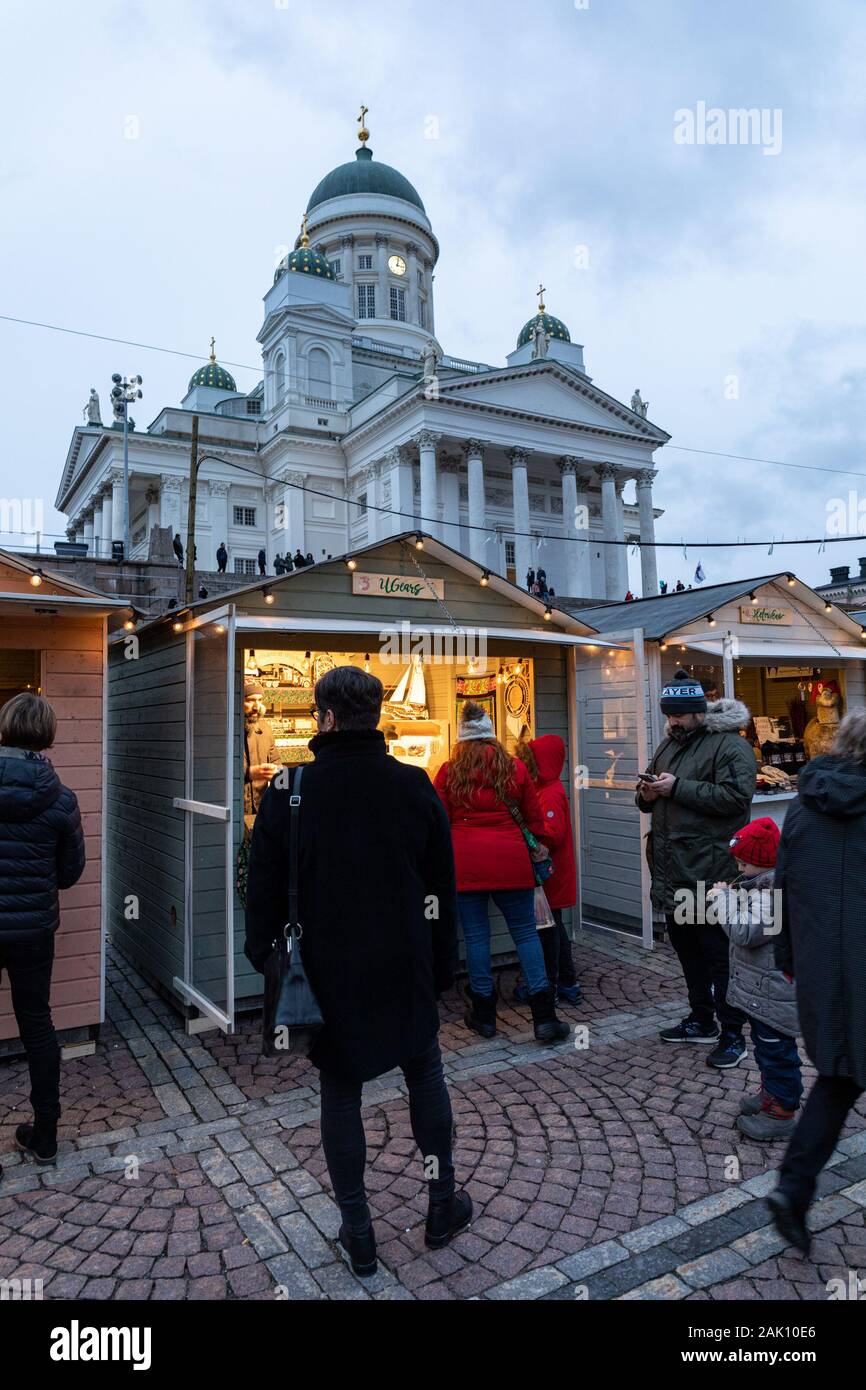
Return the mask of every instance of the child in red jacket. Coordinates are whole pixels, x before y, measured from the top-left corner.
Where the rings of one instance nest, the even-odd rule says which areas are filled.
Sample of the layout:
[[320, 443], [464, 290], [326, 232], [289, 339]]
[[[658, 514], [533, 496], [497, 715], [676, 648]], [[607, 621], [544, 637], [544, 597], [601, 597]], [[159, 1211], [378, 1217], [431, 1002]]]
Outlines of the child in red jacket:
[[[559, 1001], [575, 1004], [581, 999], [581, 989], [575, 973], [571, 944], [563, 922], [563, 910], [576, 904], [576, 873], [573, 830], [567, 795], [560, 779], [566, 756], [565, 742], [558, 735], [545, 735], [530, 741], [522, 739], [515, 752], [526, 766], [534, 782], [544, 821], [544, 836], [555, 867], [543, 886], [555, 920], [555, 925], [540, 932], [548, 979], [555, 986]], [[514, 993], [521, 1002], [525, 996], [525, 985], [519, 984]]]

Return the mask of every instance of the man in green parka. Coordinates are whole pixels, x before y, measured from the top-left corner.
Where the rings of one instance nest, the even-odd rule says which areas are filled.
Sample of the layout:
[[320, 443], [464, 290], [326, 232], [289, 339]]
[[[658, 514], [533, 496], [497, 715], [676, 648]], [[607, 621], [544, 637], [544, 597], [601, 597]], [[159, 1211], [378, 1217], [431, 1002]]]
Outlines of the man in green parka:
[[653, 817], [646, 852], [652, 878], [652, 906], [665, 914], [668, 933], [681, 964], [688, 992], [690, 1014], [679, 1024], [661, 1032], [663, 1042], [715, 1045], [707, 1058], [707, 1064], [721, 1069], [736, 1066], [747, 1052], [742, 1034], [744, 1015], [727, 1003], [729, 946], [726, 934], [707, 909], [706, 893], [717, 882], [736, 883], [737, 870], [730, 851], [731, 836], [748, 822], [756, 783], [756, 764], [752, 748], [739, 731], [749, 723], [750, 713], [739, 700], [723, 699], [708, 705], [701, 683], [680, 668], [663, 690], [659, 707], [667, 717], [666, 736], [654, 755], [647, 779], [639, 781], [636, 798], [637, 808]]

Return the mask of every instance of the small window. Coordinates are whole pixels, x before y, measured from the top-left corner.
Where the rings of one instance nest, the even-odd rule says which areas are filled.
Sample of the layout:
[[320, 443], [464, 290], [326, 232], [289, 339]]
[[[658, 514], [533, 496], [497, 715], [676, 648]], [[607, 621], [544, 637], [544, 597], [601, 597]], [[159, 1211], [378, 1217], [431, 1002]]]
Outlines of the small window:
[[247, 399], [246, 404], [247, 415], [260, 415], [262, 403], [260, 399]]
[[234, 518], [234, 524], [238, 526], [256, 527], [256, 510], [254, 507], [234, 506], [233, 510]]
[[357, 500], [357, 514], [359, 517], [367, 514], [367, 493], [361, 493]]
[[236, 558], [234, 560], [234, 573], [241, 575], [254, 575], [258, 569], [255, 558]]
[[375, 285], [371, 284], [360, 284], [358, 287], [358, 319], [371, 318], [375, 318]]
[[390, 286], [390, 316], [392, 320], [406, 322], [405, 299], [405, 289], [394, 286]]
[[515, 562], [515, 541], [505, 541], [505, 557], [506, 565], [510, 566], [514, 566]]
[[426, 328], [426, 302], [423, 298], [419, 300], [419, 323], [422, 328]]
[[372, 263], [373, 259], [371, 254], [363, 254], [359, 256], [358, 266], [361, 271], [368, 271], [372, 269]]
[[337, 278], [340, 278], [342, 274], [341, 263], [341, 259], [338, 258], [333, 260], [329, 263], [332, 274]]

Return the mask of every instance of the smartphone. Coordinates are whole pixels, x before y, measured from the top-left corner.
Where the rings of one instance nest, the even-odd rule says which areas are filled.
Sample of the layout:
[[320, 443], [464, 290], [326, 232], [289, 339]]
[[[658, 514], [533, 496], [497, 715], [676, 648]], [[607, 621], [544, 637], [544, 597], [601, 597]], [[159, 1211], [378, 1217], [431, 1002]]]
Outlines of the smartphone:
[[638, 780], [644, 782], [651, 783], [659, 779], [655, 774], [648, 772], [640, 772], [638, 775]]

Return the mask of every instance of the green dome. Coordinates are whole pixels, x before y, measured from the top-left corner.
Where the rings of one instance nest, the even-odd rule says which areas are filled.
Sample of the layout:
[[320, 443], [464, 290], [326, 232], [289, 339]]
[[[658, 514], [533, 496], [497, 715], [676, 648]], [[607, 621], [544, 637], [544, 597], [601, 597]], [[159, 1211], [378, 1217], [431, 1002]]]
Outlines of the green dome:
[[363, 146], [356, 151], [355, 159], [332, 170], [317, 186], [311, 196], [307, 206], [308, 213], [329, 199], [358, 194], [377, 194], [401, 199], [412, 204], [425, 213], [423, 202], [414, 187], [401, 173], [390, 166], [374, 160], [370, 150]]
[[535, 324], [540, 321], [549, 336], [567, 342], [571, 342], [569, 330], [563, 322], [545, 312], [536, 315], [526, 323], [520, 333], [516, 346], [519, 348], [530, 342]]
[[319, 253], [307, 246], [302, 246], [290, 253], [281, 260], [276, 270], [274, 277], [274, 283], [285, 273], [289, 271], [313, 275], [333, 281], [337, 280], [328, 261]]
[[237, 390], [234, 378], [213, 358], [197, 370], [190, 379], [188, 390], [193, 390], [196, 386], [211, 387], [232, 392]]

